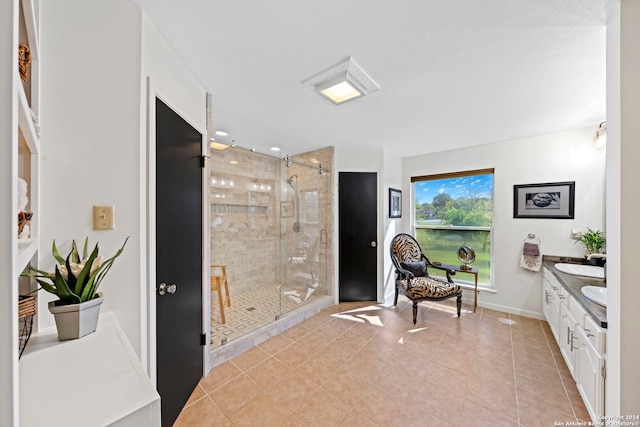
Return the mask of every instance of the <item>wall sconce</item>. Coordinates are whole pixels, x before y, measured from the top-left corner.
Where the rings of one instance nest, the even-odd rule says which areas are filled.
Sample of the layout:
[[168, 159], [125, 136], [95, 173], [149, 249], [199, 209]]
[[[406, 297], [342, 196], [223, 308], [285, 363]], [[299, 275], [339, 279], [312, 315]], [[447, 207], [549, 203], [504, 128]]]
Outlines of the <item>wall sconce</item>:
[[602, 148], [606, 146], [606, 134], [607, 126], [606, 121], [602, 121], [604, 122], [601, 122], [597, 130], [595, 138], [595, 144], [597, 148]]

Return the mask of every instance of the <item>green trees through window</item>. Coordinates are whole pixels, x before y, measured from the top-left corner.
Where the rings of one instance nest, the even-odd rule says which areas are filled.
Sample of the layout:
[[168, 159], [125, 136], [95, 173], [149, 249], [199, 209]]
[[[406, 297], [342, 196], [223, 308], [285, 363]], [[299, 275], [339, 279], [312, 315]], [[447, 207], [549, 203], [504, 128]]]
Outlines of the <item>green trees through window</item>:
[[[493, 203], [493, 169], [416, 177], [412, 177], [414, 203], [415, 207], [414, 220], [415, 235], [423, 250], [430, 260], [447, 264], [460, 265], [456, 250], [463, 245], [469, 245], [476, 252], [476, 260], [472, 266], [479, 269], [479, 283], [490, 285], [491, 236]], [[466, 280], [461, 275], [456, 280]]]

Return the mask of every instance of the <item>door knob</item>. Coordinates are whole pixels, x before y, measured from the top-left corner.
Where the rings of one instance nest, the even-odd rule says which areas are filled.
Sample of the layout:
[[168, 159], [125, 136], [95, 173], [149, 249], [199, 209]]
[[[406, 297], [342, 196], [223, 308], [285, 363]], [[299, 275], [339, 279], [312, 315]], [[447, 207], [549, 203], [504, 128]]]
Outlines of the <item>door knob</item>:
[[372, 248], [373, 246], [373, 248], [377, 247], [377, 243], [374, 241], [373, 240], [370, 244]]
[[166, 294], [166, 293], [173, 294], [175, 293], [177, 288], [176, 284], [170, 284], [168, 285], [164, 283], [161, 283], [158, 287], [158, 294], [162, 296]]

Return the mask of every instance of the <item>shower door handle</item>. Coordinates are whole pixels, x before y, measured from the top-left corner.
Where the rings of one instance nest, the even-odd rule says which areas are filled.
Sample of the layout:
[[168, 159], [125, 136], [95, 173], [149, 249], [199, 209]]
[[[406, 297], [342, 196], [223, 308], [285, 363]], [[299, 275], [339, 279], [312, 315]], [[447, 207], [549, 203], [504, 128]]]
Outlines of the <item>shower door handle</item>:
[[374, 248], [377, 247], [377, 242], [375, 241], [371, 241], [370, 246]]

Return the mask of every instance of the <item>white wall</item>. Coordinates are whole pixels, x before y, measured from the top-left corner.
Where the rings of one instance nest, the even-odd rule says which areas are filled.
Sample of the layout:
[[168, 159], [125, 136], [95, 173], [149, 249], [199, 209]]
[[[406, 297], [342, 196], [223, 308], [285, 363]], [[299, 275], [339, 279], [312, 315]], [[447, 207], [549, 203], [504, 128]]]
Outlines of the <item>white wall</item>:
[[[205, 92], [135, 4], [127, 0], [62, 0], [42, 3], [42, 87], [41, 234], [40, 265], [45, 268], [53, 268], [50, 246], [53, 239], [61, 246], [67, 246], [71, 240], [89, 236], [91, 242], [99, 241], [102, 253], [111, 255], [129, 235], [128, 245], [100, 287], [106, 298], [101, 310], [114, 312], [137, 353], [152, 373], [147, 349], [153, 345], [149, 331], [155, 285], [149, 272], [156, 270], [153, 261], [154, 226], [151, 209], [154, 186], [147, 178], [155, 173], [150, 167], [148, 146], [154, 135], [147, 135], [148, 126], [154, 129], [155, 123], [147, 124], [147, 102], [157, 93], [199, 131], [204, 133], [206, 125]], [[93, 231], [91, 215], [93, 205], [115, 205], [116, 230], [111, 231]], [[41, 292], [40, 327], [53, 326], [53, 319], [44, 304], [53, 298]], [[147, 89], [147, 76], [151, 82], [152, 96]]]
[[[142, 281], [140, 262], [142, 235], [140, 203], [142, 183], [139, 172], [140, 158], [140, 98], [141, 12], [132, 2], [101, 0], [88, 2], [81, 0], [60, 0], [41, 3], [41, 53], [41, 115], [42, 141], [41, 170], [40, 267], [53, 268], [50, 250], [52, 240], [67, 250], [72, 239], [84, 240], [87, 235], [92, 242], [100, 241], [101, 254], [111, 255], [129, 235], [128, 245], [99, 288], [106, 295], [102, 311], [114, 311], [137, 353], [141, 350], [141, 336], [140, 289]], [[94, 231], [92, 225], [92, 205], [115, 205], [115, 230]], [[53, 325], [53, 319], [44, 304], [53, 298], [41, 291], [39, 311], [41, 328]]]
[[640, 123], [637, 118], [640, 108], [640, 53], [637, 48], [640, 38], [640, 5], [637, 1], [622, 0], [610, 18], [607, 27], [607, 113], [609, 154], [607, 161], [607, 227], [611, 234], [608, 243], [608, 297], [607, 370], [605, 406], [605, 415], [637, 415], [640, 411], [640, 395], [637, 391], [637, 385], [640, 381], [640, 366], [637, 361], [640, 350], [640, 342], [637, 327], [640, 316], [636, 305], [640, 298], [640, 288], [638, 284], [635, 252], [640, 235], [640, 226], [637, 213], [640, 208], [638, 196], [638, 166], [640, 159], [640, 148], [637, 143], [640, 138]]
[[[542, 319], [541, 286], [541, 275], [519, 268], [519, 261], [523, 241], [529, 233], [534, 233], [542, 242], [541, 249], [544, 254], [555, 255], [582, 256], [585, 251], [569, 237], [572, 229], [583, 229], [587, 226], [596, 229], [604, 229], [604, 195], [605, 151], [594, 146], [594, 136], [598, 123], [594, 123], [594, 127], [560, 133], [502, 142], [403, 159], [403, 211], [412, 214], [412, 194], [411, 177], [416, 176], [488, 168], [494, 168], [494, 215], [492, 280], [497, 294], [480, 293], [479, 302], [481, 306]], [[576, 181], [575, 219], [513, 219], [513, 185], [520, 184], [558, 182], [563, 181]], [[403, 227], [406, 232], [411, 230], [412, 216], [403, 214]]]
[[[383, 194], [383, 201], [381, 211], [383, 232], [379, 242], [381, 246], [383, 261], [382, 267], [383, 271], [383, 277], [382, 282], [383, 288], [382, 293], [383, 303], [388, 305], [393, 303], [393, 298], [395, 294], [395, 269], [391, 261], [389, 254], [390, 243], [394, 236], [401, 232], [402, 222], [402, 218], [389, 218], [389, 188], [402, 189], [402, 159], [398, 156], [384, 149], [383, 156], [383, 175], [381, 181], [381, 190]], [[403, 205], [402, 210], [402, 217], [406, 218], [409, 213]], [[408, 194], [403, 193], [403, 202]]]
[[2, 229], [2, 240], [0, 244], [0, 281], [2, 285], [0, 293], [0, 340], [2, 344], [0, 351], [0, 425], [16, 425], [19, 417], [19, 408], [17, 396], [19, 383], [18, 348], [18, 332], [16, 328], [18, 283], [16, 279], [19, 272], [14, 271], [13, 261], [17, 255], [17, 236], [15, 232], [17, 211], [16, 202], [18, 161], [17, 140], [18, 136], [17, 129], [18, 118], [16, 85], [21, 84], [16, 77], [17, 58], [14, 51], [18, 43], [18, 31], [17, 26], [19, 5], [17, 1], [0, 0], [0, 57], [3, 61], [0, 65], [0, 148], [0, 202], [3, 206], [0, 210], [0, 222]]

